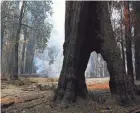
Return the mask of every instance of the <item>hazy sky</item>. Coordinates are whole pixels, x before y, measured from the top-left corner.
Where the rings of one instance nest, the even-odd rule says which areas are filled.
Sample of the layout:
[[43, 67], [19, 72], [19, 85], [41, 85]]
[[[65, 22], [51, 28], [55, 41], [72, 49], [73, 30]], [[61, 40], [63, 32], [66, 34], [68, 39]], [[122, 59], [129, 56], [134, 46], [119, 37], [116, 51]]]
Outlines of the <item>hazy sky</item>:
[[63, 44], [64, 40], [64, 23], [65, 9], [65, 1], [63, 0], [53, 0], [54, 2], [53, 7], [52, 5], [53, 9], [53, 13], [54, 11], [52, 18], [53, 27], [50, 40], [49, 41], [48, 46], [54, 45], [61, 49], [62, 49]]
[[50, 39], [49, 39], [47, 44], [48, 46], [44, 52], [43, 55], [45, 56], [47, 55], [47, 51], [48, 47], [55, 47], [59, 53], [56, 58], [54, 63], [53, 63], [50, 68], [49, 63], [46, 59], [45, 61], [39, 58], [36, 59], [36, 65], [38, 68], [37, 72], [39, 73], [43, 71], [44, 70], [49, 70], [49, 76], [54, 77], [59, 76], [61, 70], [63, 59], [63, 54], [62, 56], [63, 51], [64, 35], [64, 28], [65, 12], [65, 1], [63, 0], [53, 0], [53, 6], [52, 4], [53, 12], [54, 12], [51, 18], [51, 21], [50, 19], [48, 20], [46, 19], [46, 22], [49, 21], [53, 24], [53, 26]]

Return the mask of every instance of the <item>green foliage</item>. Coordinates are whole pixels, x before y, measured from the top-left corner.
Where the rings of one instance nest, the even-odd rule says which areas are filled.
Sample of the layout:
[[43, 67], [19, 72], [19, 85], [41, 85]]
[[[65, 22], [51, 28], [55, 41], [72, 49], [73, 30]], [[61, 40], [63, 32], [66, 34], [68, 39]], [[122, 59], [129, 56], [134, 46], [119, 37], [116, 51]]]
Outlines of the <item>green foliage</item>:
[[28, 1], [27, 4], [27, 10], [30, 12], [31, 16], [30, 21], [31, 19], [31, 25], [33, 28], [32, 30], [34, 31], [32, 32], [35, 39], [36, 48], [39, 52], [43, 52], [43, 51], [47, 45], [48, 40], [50, 37], [51, 30], [52, 28], [52, 23], [51, 25], [49, 21], [46, 22], [48, 23], [45, 23], [45, 19], [50, 17], [52, 14], [52, 9], [51, 4], [52, 6], [52, 1]]

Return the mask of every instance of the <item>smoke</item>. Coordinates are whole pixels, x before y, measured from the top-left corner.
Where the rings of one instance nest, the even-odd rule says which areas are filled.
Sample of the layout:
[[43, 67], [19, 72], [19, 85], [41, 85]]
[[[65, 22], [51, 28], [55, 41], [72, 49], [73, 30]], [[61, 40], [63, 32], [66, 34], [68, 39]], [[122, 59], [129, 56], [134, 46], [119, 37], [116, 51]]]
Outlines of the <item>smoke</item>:
[[[51, 34], [51, 36], [47, 44], [48, 45], [42, 54], [38, 55], [41, 57], [35, 56], [34, 61], [35, 65], [37, 68], [37, 73], [40, 74], [45, 74], [50, 77], [57, 77], [61, 74], [60, 73], [62, 67], [63, 59], [63, 51], [64, 35], [64, 27], [65, 11], [65, 1], [53, 1], [53, 6], [52, 4], [53, 12], [54, 12], [52, 16], [51, 20], [49, 20], [53, 24], [53, 28]], [[49, 58], [50, 54], [49, 49], [51, 48], [52, 50], [52, 60]], [[50, 64], [50, 60], [52, 61]], [[48, 19], [46, 19], [47, 22]]]

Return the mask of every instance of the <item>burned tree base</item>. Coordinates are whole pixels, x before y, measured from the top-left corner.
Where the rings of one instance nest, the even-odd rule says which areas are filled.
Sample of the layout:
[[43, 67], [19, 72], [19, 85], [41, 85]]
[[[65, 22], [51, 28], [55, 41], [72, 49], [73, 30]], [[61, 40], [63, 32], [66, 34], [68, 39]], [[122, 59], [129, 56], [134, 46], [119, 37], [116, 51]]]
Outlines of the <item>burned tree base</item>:
[[128, 79], [130, 78], [126, 75], [122, 75], [121, 78], [121, 79], [117, 76], [115, 77], [115, 81], [114, 81], [116, 84], [116, 89], [115, 93], [112, 94], [115, 98], [117, 102], [118, 102], [122, 105], [124, 106], [128, 106], [132, 104], [131, 103], [135, 100], [135, 95], [134, 90], [135, 92], [135, 87], [132, 83], [131, 79]]
[[80, 98], [86, 99], [88, 94], [87, 87], [85, 81], [81, 82], [74, 82], [74, 79], [73, 81], [71, 80], [67, 81], [69, 82], [64, 82], [66, 83], [62, 85], [67, 86], [65, 87], [60, 86], [60, 83], [59, 85], [56, 91], [55, 90], [55, 95], [53, 101], [57, 103], [59, 102], [60, 103], [65, 106], [66, 106], [74, 102], [76, 102], [77, 97], [82, 97]]

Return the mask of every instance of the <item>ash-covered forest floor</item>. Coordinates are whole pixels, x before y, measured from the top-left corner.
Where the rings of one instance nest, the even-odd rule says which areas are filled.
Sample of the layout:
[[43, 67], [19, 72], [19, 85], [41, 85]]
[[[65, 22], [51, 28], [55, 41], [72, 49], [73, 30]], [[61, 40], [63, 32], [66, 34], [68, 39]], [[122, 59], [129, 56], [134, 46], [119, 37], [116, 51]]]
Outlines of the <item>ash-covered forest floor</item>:
[[108, 82], [109, 78], [95, 78], [89, 79], [91, 78], [86, 79], [87, 84], [89, 91], [89, 99], [85, 100], [78, 98], [76, 103], [74, 103], [69, 106], [65, 107], [60, 104], [52, 104], [52, 98], [54, 94], [54, 91], [57, 86], [57, 79], [51, 78], [19, 78], [21, 79], [13, 82], [11, 81], [4, 81], [4, 79], [1, 83], [1, 101], [2, 113], [133, 113], [135, 112], [129, 112], [134, 110], [132, 109], [140, 109], [140, 103], [137, 102], [140, 101], [140, 98], [137, 97], [136, 101], [132, 105], [128, 107], [124, 107], [120, 105], [111, 97], [109, 89]]

